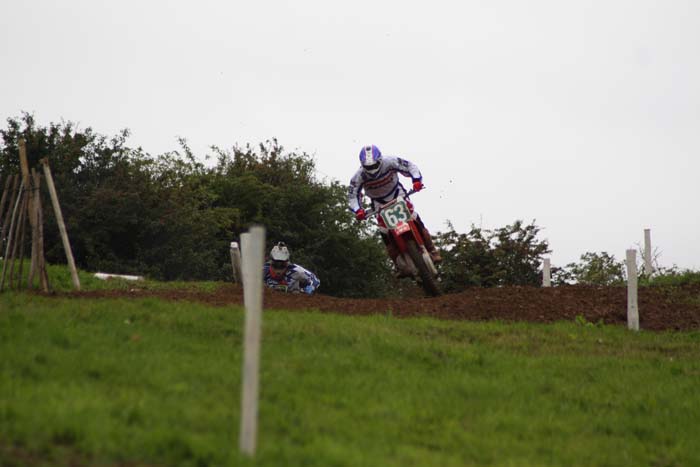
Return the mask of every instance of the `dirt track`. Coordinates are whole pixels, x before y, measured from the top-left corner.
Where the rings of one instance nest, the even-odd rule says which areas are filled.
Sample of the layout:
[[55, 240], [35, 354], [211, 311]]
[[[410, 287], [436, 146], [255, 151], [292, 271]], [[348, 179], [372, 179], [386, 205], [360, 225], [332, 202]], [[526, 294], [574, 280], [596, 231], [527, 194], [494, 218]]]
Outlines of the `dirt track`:
[[[390, 312], [397, 317], [426, 316], [443, 319], [466, 320], [488, 320], [550, 322], [561, 320], [572, 320], [581, 315], [591, 322], [626, 325], [626, 311], [627, 289], [623, 287], [564, 286], [550, 288], [514, 287], [487, 289], [474, 288], [459, 294], [447, 295], [435, 298], [403, 299], [344, 299], [321, 295], [309, 296], [283, 293], [266, 290], [264, 300], [264, 308], [279, 309], [311, 309], [355, 315], [384, 314]], [[640, 328], [650, 330], [700, 330], [700, 285], [689, 287], [648, 287], [639, 289]], [[68, 294], [74, 297], [121, 297], [156, 296], [169, 299], [201, 302], [217, 306], [240, 305], [244, 302], [240, 286], [227, 285], [212, 293], [186, 290], [152, 291], [136, 290], [131, 291], [85, 292]]]

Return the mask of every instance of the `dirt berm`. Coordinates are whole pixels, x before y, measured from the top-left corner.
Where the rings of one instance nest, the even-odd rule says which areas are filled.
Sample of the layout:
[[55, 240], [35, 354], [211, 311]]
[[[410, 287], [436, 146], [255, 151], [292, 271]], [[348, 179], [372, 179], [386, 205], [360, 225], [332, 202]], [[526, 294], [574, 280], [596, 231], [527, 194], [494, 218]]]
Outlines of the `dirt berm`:
[[[573, 320], [580, 315], [590, 322], [621, 325], [626, 325], [627, 289], [623, 287], [561, 286], [549, 288], [524, 287], [482, 288], [473, 288], [461, 293], [431, 298], [393, 299], [342, 299], [319, 294], [312, 296], [289, 294], [265, 290], [264, 308], [294, 310], [307, 309], [355, 315], [384, 314], [390, 313], [397, 317], [422, 316], [453, 320], [485, 320], [551, 322], [562, 320]], [[640, 328], [650, 330], [700, 330], [700, 285], [680, 287], [645, 287], [639, 289]], [[133, 297], [154, 296], [175, 300], [195, 301], [217, 306], [243, 305], [242, 289], [236, 285], [225, 285], [215, 292], [209, 293], [187, 289], [160, 291], [143, 290], [86, 292], [63, 294], [73, 297]]]

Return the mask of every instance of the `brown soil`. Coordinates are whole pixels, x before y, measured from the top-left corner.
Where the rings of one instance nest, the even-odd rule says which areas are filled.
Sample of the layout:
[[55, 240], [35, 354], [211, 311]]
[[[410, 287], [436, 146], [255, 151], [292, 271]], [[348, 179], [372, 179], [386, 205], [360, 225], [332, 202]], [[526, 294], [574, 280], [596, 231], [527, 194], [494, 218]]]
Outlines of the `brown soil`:
[[[296, 294], [287, 294], [270, 290], [265, 290], [264, 303], [265, 309], [304, 310], [314, 310], [355, 315], [384, 314], [390, 313], [398, 317], [415, 317], [420, 316], [456, 320], [485, 320], [551, 322], [562, 320], [574, 320], [580, 315], [590, 322], [622, 325], [626, 325], [627, 289], [622, 287], [562, 286], [553, 288], [511, 287], [486, 289], [474, 288], [461, 293], [432, 298], [390, 299], [344, 299], [321, 295], [308, 296]], [[646, 287], [639, 290], [640, 328], [650, 330], [700, 330], [700, 285], [684, 287]], [[67, 294], [74, 297], [139, 297], [154, 296], [174, 300], [184, 300], [204, 303], [216, 306], [243, 305], [242, 289], [235, 285], [225, 285], [215, 292], [209, 293], [185, 289], [162, 291], [151, 291], [145, 290], [84, 292]]]

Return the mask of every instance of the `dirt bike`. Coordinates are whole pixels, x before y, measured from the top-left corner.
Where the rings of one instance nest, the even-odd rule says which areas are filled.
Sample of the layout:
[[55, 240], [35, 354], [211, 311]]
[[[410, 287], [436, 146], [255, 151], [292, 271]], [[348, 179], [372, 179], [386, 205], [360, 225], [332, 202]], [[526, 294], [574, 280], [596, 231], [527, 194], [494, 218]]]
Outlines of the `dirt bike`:
[[396, 264], [400, 277], [412, 277], [424, 290], [428, 295], [435, 296], [441, 295], [437, 278], [438, 272], [425, 246], [424, 241], [416, 222], [413, 218], [413, 207], [407, 197], [416, 192], [412, 189], [404, 196], [400, 196], [388, 203], [366, 211], [367, 218], [377, 215], [376, 220], [379, 226], [388, 230], [389, 241], [393, 241], [399, 252], [396, 260]]

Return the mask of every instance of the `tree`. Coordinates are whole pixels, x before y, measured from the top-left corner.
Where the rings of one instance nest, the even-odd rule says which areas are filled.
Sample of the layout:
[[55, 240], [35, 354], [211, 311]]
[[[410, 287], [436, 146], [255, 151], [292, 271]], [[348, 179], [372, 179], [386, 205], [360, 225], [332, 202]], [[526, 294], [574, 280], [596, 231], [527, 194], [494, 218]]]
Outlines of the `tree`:
[[568, 277], [576, 283], [591, 285], [614, 285], [623, 284], [625, 280], [624, 268], [624, 264], [616, 260], [614, 256], [603, 251], [602, 253], [587, 252], [580, 256], [580, 263], [570, 263], [565, 267], [569, 272]]
[[469, 286], [492, 287], [499, 284], [496, 272], [498, 268], [496, 258], [493, 253], [490, 241], [490, 232], [481, 229], [473, 226], [469, 232], [460, 234], [455, 231], [452, 224], [448, 222], [449, 231], [442, 233], [438, 232], [435, 245], [443, 252], [443, 262], [440, 267], [442, 284], [443, 288], [446, 292], [459, 291]]
[[[367, 226], [356, 223], [346, 207], [346, 187], [336, 182], [327, 183], [316, 180], [314, 159], [304, 153], [289, 153], [274, 139], [256, 146], [234, 147], [230, 150], [213, 149], [218, 163], [210, 169], [198, 162], [183, 138], [177, 150], [156, 156], [128, 146], [128, 129], [111, 138], [94, 133], [90, 128], [81, 129], [69, 122], [38, 126], [33, 116], [25, 113], [20, 119], [8, 119], [7, 129], [1, 130], [0, 165], [3, 174], [18, 171], [18, 139], [26, 139], [32, 167], [43, 157], [48, 156], [59, 192], [77, 265], [85, 270], [143, 274], [156, 279], [197, 279], [224, 280], [232, 278], [227, 246], [253, 224], [265, 224], [270, 244], [284, 239], [292, 249], [293, 259], [321, 276], [323, 292], [342, 296], [364, 296], [385, 294], [390, 275], [382, 245]], [[48, 262], [63, 262], [64, 254], [52, 214], [47, 210], [46, 246]]]
[[513, 224], [495, 230], [490, 238], [493, 245], [493, 252], [498, 266], [496, 275], [500, 285], [539, 285], [541, 276], [539, 269], [543, 255], [550, 253], [547, 240], [538, 240], [537, 236], [541, 229], [533, 222], [525, 226], [521, 220], [516, 220]]
[[520, 220], [516, 220], [513, 224], [491, 231], [472, 226], [471, 230], [465, 234], [456, 233], [452, 224], [448, 223], [449, 230], [444, 233], [438, 233], [436, 243], [443, 253], [444, 260], [441, 266], [443, 288], [447, 291], [459, 291], [470, 286], [490, 287], [508, 285], [538, 285], [540, 280], [539, 266], [543, 255], [549, 252], [548, 241], [537, 239], [540, 229], [533, 223], [526, 225]]

